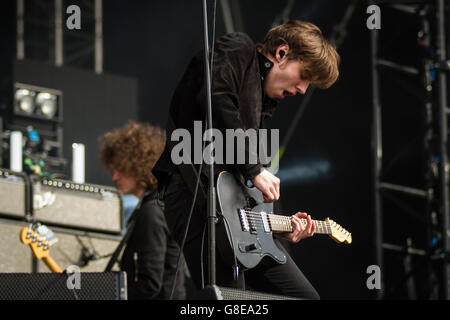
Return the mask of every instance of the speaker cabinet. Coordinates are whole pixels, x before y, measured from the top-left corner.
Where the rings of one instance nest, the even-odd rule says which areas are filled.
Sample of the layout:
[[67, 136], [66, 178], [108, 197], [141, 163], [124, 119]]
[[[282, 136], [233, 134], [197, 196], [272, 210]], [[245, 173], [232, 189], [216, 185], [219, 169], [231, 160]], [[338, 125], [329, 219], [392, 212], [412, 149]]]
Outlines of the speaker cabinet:
[[19, 173], [11, 171], [7, 169], [0, 168], [0, 214], [9, 217], [16, 217], [25, 218], [27, 209], [26, 205], [27, 193], [28, 188], [27, 187], [26, 175], [23, 173]]
[[0, 300], [127, 300], [126, 272], [94, 273], [85, 273], [81, 272], [68, 274], [52, 273], [39, 273], [35, 274], [17, 273], [4, 273], [0, 274]]
[[215, 286], [208, 286], [201, 290], [197, 295], [195, 299], [198, 300], [299, 300], [301, 299], [286, 296], [270, 294], [252, 291], [243, 290], [234, 288], [221, 287]]
[[123, 230], [122, 198], [117, 189], [111, 187], [89, 184], [79, 184], [72, 181], [57, 179], [41, 179], [36, 177], [32, 177], [32, 189], [33, 197], [34, 219], [45, 224], [54, 225], [82, 230], [87, 230], [104, 233], [121, 234]]
[[25, 222], [20, 222], [7, 219], [0, 219], [0, 272], [6, 273], [9, 272], [32, 272], [32, 253], [29, 246], [23, 244], [20, 240], [20, 232], [23, 227], [27, 226]]
[[[50, 227], [58, 241], [50, 247], [50, 255], [60, 267], [64, 270], [73, 265], [79, 267], [82, 272], [103, 272], [108, 264], [111, 255], [117, 247], [121, 238], [118, 236], [107, 236], [100, 234], [95, 234], [79, 232], [74, 230], [66, 230]], [[37, 264], [33, 268], [33, 255], [29, 246], [22, 243], [19, 236], [20, 232], [23, 227], [28, 227], [27, 223], [10, 219], [0, 219], [0, 272], [6, 273], [11, 272], [20, 273], [43, 272], [52, 272], [43, 261], [37, 259]], [[116, 264], [112, 271], [119, 271], [118, 263]]]
[[[120, 237], [107, 237], [100, 235], [72, 231], [70, 230], [63, 230], [59, 228], [49, 227], [52, 230], [58, 241], [50, 247], [50, 255], [60, 267], [61, 269], [65, 270], [72, 265], [78, 266], [82, 272], [103, 272], [108, 264], [111, 255], [117, 247], [120, 242]], [[52, 272], [42, 260], [38, 260], [37, 272]], [[113, 270], [118, 270], [118, 263]]]

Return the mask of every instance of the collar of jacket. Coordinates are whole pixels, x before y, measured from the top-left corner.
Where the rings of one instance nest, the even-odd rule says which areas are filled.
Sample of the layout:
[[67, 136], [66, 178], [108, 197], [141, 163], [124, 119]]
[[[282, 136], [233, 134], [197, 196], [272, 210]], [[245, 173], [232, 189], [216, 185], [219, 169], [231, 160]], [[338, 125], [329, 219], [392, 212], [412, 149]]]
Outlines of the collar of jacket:
[[158, 198], [159, 194], [157, 191], [154, 191], [150, 189], [147, 189], [141, 196], [138, 203], [128, 219], [126, 223], [127, 227], [130, 225], [131, 221], [137, 219], [137, 214], [141, 211], [139, 211], [145, 203], [155, 200], [157, 200], [159, 204], [163, 207], [162, 201], [161, 203]]
[[261, 81], [264, 82], [267, 75], [270, 71], [274, 64], [265, 56], [258, 51], [258, 55], [259, 65], [260, 69]]
[[276, 108], [277, 104], [277, 101], [268, 97], [264, 94], [264, 81], [274, 64], [265, 56], [258, 51], [259, 69], [260, 69], [261, 83], [263, 93], [262, 112], [263, 117], [271, 117]]

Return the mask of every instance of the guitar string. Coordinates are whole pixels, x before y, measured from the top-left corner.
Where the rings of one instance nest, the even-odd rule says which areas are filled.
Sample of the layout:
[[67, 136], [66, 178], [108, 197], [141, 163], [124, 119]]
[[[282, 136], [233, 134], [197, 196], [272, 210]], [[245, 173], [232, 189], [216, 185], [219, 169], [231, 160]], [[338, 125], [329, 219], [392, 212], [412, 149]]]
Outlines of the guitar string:
[[[262, 220], [262, 216], [260, 212], [258, 212], [243, 210], [246, 214], [247, 220], [251, 222], [253, 227], [261, 228], [261, 227], [265, 228], [264, 223]], [[329, 221], [312, 220], [316, 222], [316, 232], [319, 233], [332, 234], [331, 225]], [[290, 217], [285, 216], [274, 218], [283, 221], [280, 223], [286, 223], [291, 221]], [[269, 225], [271, 229], [273, 224], [269, 215], [274, 215], [272, 214], [268, 214], [268, 219]], [[300, 218], [304, 225], [306, 220], [305, 218]], [[341, 232], [349, 232], [341, 227], [342, 228]], [[292, 229], [285, 231], [292, 231]]]
[[[250, 221], [254, 221], [264, 223], [262, 219], [262, 217], [254, 216], [247, 216], [247, 220]], [[270, 218], [269, 219], [269, 223], [272, 224], [277, 224], [286, 225], [287, 223], [291, 223], [291, 220], [285, 220], [280, 222], [274, 221]], [[329, 224], [325, 224], [320, 222], [314, 221], [316, 223], [316, 227], [326, 229], [328, 229]], [[306, 219], [304, 219], [301, 221], [302, 225], [306, 225]]]
[[[320, 227], [316, 227], [315, 233], [319, 234], [323, 233], [324, 234], [330, 234], [331, 232], [325, 228]], [[256, 223], [252, 222], [251, 225], [249, 223], [249, 227], [262, 228], [264, 228], [264, 224], [262, 223]], [[292, 232], [294, 228], [285, 226], [286, 227], [282, 229], [284, 230], [277, 229], [274, 231], [288, 232]], [[269, 229], [274, 230], [273, 226]]]
[[[264, 227], [264, 222], [263, 222], [261, 217], [259, 216], [258, 218], [257, 216], [251, 217], [247, 216], [247, 221], [251, 222], [252, 224], [252, 226], [259, 227]], [[331, 233], [331, 230], [325, 225], [324, 227], [323, 225], [321, 226], [316, 224], [316, 232], [319, 233]], [[269, 221], [271, 227], [275, 224]], [[292, 228], [289, 230], [285, 230], [288, 231], [293, 231], [292, 226], [289, 226]], [[286, 225], [281, 225], [283, 226], [287, 228], [289, 227]]]
[[[248, 211], [244, 210], [245, 213], [247, 213], [247, 216], [255, 216], [259, 217], [263, 214], [260, 212]], [[290, 217], [286, 216], [275, 215], [276, 217], [275, 219], [287, 220], [291, 220]], [[328, 224], [330, 223], [326, 221], [316, 220], [313, 219], [313, 221], [315, 221]], [[269, 216], [275, 214], [265, 213]], [[299, 218], [302, 220], [306, 220], [306, 218]]]
[[[262, 216], [261, 212], [245, 211], [243, 212], [247, 213], [247, 216], [260, 217]], [[284, 220], [287, 222], [288, 220], [291, 221], [290, 217], [286, 216], [274, 215], [276, 216], [274, 219]], [[327, 225], [331, 224], [330, 223], [326, 221], [317, 220], [313, 219], [312, 221], [313, 221]], [[306, 221], [306, 218], [299, 218], [303, 221]], [[268, 214], [266, 213], [269, 216], [274, 214]], [[272, 218], [269, 217], [269, 219], [273, 219]]]
[[[291, 232], [294, 230], [292, 226], [288, 226], [284, 225], [281, 226], [281, 229], [276, 227], [272, 224], [271, 223], [270, 228], [271, 230], [283, 232]], [[332, 233], [330, 229], [326, 227], [320, 226], [316, 226], [315, 233], [320, 234], [330, 234]], [[249, 227], [260, 228], [265, 228], [264, 224], [257, 220], [250, 220]]]
[[[251, 216], [254, 217], [261, 217], [261, 212], [257, 212], [244, 210], [245, 213], [247, 213], [247, 217]], [[285, 220], [285, 222], [291, 221], [290, 217], [286, 216], [282, 216], [276, 215], [276, 218], [273, 219]], [[318, 223], [327, 226], [331, 226], [329, 221], [315, 220], [313, 219], [312, 221], [316, 222], [317, 225]], [[306, 221], [306, 218], [299, 218], [303, 221]], [[269, 216], [274, 214], [268, 214], [266, 213]], [[273, 218], [268, 217], [269, 219], [269, 220]]]
[[[249, 211], [243, 211], [248, 214], [246, 215], [249, 220], [254, 219], [251, 221], [255, 221], [263, 223], [262, 220], [261, 213]], [[326, 221], [314, 220], [312, 220], [316, 222], [316, 227], [323, 229], [326, 229], [326, 232], [331, 232], [330, 224]], [[274, 219], [278, 219], [282, 221], [281, 223], [286, 223], [291, 221], [290, 217], [285, 216], [283, 217], [278, 217]], [[270, 217], [268, 217], [270, 222], [268, 223], [273, 224]], [[306, 220], [305, 218], [301, 218], [302, 222], [305, 222]]]
[[[247, 219], [248, 221], [257, 222], [261, 222], [263, 225], [264, 223], [261, 217], [248, 217], [247, 215]], [[269, 220], [269, 224], [274, 225], [274, 224], [283, 225], [288, 225], [287, 222], [291, 223], [291, 221], [286, 220], [281, 222], [271, 221], [270, 217]], [[316, 222], [316, 227], [326, 229], [328, 226], [324, 224], [321, 224]], [[301, 221], [302, 225], [306, 225], [306, 221]]]

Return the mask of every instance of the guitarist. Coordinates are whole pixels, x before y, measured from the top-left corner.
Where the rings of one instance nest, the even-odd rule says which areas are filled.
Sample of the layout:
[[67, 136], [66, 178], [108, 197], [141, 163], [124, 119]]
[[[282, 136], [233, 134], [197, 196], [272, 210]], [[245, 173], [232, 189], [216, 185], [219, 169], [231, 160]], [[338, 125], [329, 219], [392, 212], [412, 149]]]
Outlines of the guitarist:
[[[324, 89], [329, 87], [338, 79], [340, 58], [334, 48], [323, 36], [319, 28], [311, 23], [299, 21], [290, 21], [270, 30], [262, 43], [255, 44], [245, 33], [232, 33], [216, 39], [213, 49], [212, 86], [213, 127], [224, 133], [226, 129], [258, 129], [262, 127], [264, 120], [272, 115], [279, 99], [305, 93], [309, 85]], [[207, 166], [203, 165], [200, 175], [201, 185], [191, 220], [187, 227], [187, 220], [200, 167], [195, 161], [195, 149], [191, 154], [191, 162], [175, 165], [171, 156], [174, 145], [170, 135], [176, 129], [186, 129], [194, 137], [194, 121], [203, 121], [203, 131], [206, 126], [206, 86], [204, 78], [203, 51], [193, 57], [175, 91], [171, 103], [168, 117], [166, 146], [153, 171], [159, 182], [165, 203], [165, 214], [167, 222], [178, 243], [182, 243], [185, 228], [189, 227], [184, 253], [189, 269], [198, 289], [205, 283], [207, 244], [204, 237], [206, 218]], [[245, 286], [254, 290], [308, 299], [319, 299], [319, 295], [284, 249], [287, 259], [285, 264], [270, 262], [261, 263], [256, 267], [245, 272]], [[262, 193], [266, 202], [274, 202], [280, 198], [280, 180], [260, 164], [245, 163], [237, 165], [215, 164], [215, 175], [224, 170], [231, 172], [242, 181], [251, 181]], [[291, 216], [296, 231], [282, 236], [294, 243], [314, 235], [315, 227], [307, 213], [297, 213]], [[235, 286], [232, 267], [217, 254], [216, 281], [220, 286]], [[244, 149], [234, 152], [245, 152], [246, 159], [250, 159], [248, 145]], [[299, 218], [307, 218], [307, 226], [302, 228]]]

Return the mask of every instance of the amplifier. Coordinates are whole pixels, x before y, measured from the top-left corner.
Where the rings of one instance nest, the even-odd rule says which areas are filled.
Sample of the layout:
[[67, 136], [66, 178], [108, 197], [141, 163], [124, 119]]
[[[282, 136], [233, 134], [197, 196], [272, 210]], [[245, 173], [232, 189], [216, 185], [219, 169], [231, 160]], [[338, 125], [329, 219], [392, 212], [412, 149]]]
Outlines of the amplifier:
[[211, 286], [208, 286], [201, 290], [197, 295], [195, 299], [198, 300], [300, 300], [300, 299], [287, 296], [269, 294], [265, 293], [258, 292], [225, 287], [219, 287], [215, 285]]
[[[122, 236], [117, 236], [102, 234], [96, 234], [74, 230], [52, 227], [51, 230], [57, 240], [54, 244], [50, 246], [49, 254], [60, 268], [65, 270], [72, 266], [77, 266], [81, 272], [104, 272], [112, 254], [115, 250], [120, 242]], [[22, 243], [19, 236], [23, 227], [29, 227], [28, 223], [11, 219], [0, 218], [0, 273], [14, 272], [19, 273], [44, 272], [52, 272], [42, 260], [37, 260], [35, 264], [33, 262], [33, 253], [29, 246]], [[111, 271], [119, 271], [118, 263]]]
[[28, 225], [24, 222], [17, 221], [10, 219], [0, 219], [0, 273], [15, 272], [26, 272], [30, 273], [33, 271], [32, 266], [32, 259], [33, 255], [28, 245], [24, 245], [20, 240], [20, 230]]
[[126, 272], [94, 273], [80, 273], [37, 273], [33, 274], [23, 273], [0, 273], [0, 300], [127, 300], [127, 295]]
[[[120, 242], [121, 236], [109, 236], [98, 234], [93, 234], [82, 232], [78, 232], [75, 230], [64, 230], [61, 228], [49, 227], [58, 241], [49, 247], [49, 254], [61, 269], [65, 270], [74, 265], [79, 267], [81, 272], [104, 272], [112, 254], [116, 249]], [[37, 264], [37, 272], [52, 272], [43, 261], [39, 260]], [[113, 271], [119, 271], [117, 262]]]
[[104, 233], [118, 234], [122, 234], [123, 230], [123, 221], [122, 198], [117, 189], [110, 187], [91, 184], [81, 184], [66, 180], [58, 179], [45, 179], [34, 177], [31, 178], [32, 187], [34, 220], [42, 222], [46, 224]]
[[20, 173], [11, 171], [7, 169], [0, 168], [0, 214], [2, 215], [16, 217], [25, 218], [27, 211], [27, 181], [27, 177], [25, 173]]

